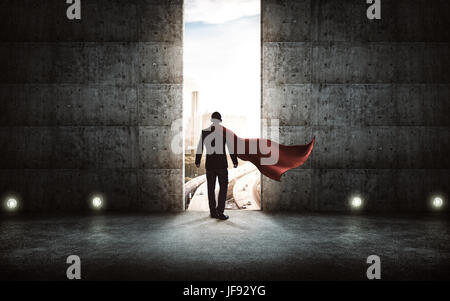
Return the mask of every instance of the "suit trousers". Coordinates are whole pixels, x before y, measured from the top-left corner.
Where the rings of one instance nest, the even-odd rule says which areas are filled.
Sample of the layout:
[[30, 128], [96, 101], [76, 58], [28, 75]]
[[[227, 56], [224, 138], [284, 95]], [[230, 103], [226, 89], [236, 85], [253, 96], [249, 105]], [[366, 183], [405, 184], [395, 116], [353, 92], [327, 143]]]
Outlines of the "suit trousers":
[[[227, 194], [228, 184], [228, 169], [210, 169], [206, 171], [207, 185], [210, 213], [214, 215], [215, 214], [223, 214], [225, 207], [225, 203]], [[220, 190], [219, 191], [217, 207], [216, 206], [215, 191], [216, 181], [217, 177], [219, 181]]]

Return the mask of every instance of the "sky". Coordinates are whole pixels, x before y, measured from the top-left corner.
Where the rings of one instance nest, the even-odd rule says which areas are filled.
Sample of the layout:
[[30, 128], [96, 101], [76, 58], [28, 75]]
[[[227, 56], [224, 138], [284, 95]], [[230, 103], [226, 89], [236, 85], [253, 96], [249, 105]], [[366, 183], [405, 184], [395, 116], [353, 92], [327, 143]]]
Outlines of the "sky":
[[[260, 119], [260, 0], [185, 0], [184, 67], [184, 107], [185, 119], [189, 116], [191, 111], [190, 104], [192, 91], [199, 91], [199, 113], [218, 111], [222, 114], [245, 115], [248, 119], [248, 127], [244, 133], [253, 137], [259, 137]], [[239, 135], [239, 129], [234, 129]]]

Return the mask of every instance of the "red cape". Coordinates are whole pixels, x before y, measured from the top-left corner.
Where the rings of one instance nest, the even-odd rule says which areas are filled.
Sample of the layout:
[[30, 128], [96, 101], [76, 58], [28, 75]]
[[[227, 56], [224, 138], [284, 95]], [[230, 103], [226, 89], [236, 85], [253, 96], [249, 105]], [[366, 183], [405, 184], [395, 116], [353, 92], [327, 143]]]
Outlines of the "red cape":
[[[248, 138], [244, 139], [239, 137], [230, 130], [226, 129], [228, 131], [234, 136], [234, 152], [240, 160], [249, 161], [255, 165], [262, 174], [274, 180], [279, 181], [282, 175], [289, 170], [300, 166], [305, 163], [312, 151], [315, 140], [315, 136], [311, 142], [305, 145], [294, 145], [290, 146], [276, 143], [268, 139], [261, 139], [257, 138], [249, 139]], [[260, 149], [260, 145], [266, 145], [276, 147], [278, 144], [279, 153], [278, 162], [272, 165], [261, 165], [261, 158], [269, 158], [272, 153], [263, 154]], [[249, 147], [251, 141], [258, 145], [256, 154], [250, 154]], [[245, 152], [241, 152], [237, 151], [237, 146], [240, 143], [245, 143]]]

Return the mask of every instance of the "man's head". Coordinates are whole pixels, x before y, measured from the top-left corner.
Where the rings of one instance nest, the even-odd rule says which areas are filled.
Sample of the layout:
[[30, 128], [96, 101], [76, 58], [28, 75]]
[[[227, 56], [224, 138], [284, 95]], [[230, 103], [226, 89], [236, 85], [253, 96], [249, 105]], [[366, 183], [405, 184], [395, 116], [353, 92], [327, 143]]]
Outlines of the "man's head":
[[213, 113], [212, 113], [211, 117], [211, 121], [214, 123], [218, 123], [222, 122], [221, 114], [219, 112], [215, 112]]

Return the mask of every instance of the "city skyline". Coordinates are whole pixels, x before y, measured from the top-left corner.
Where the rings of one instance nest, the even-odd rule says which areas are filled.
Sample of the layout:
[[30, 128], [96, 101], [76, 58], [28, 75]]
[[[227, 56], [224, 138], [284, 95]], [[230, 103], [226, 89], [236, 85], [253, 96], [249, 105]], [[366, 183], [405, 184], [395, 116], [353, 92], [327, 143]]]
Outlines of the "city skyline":
[[[245, 115], [247, 119], [247, 133], [252, 137], [260, 137], [260, 104], [261, 100], [260, 87], [260, 0], [234, 0], [224, 5], [222, 1], [212, 1], [200, 2], [192, 0], [186, 2], [185, 15], [184, 56], [184, 116], [186, 126], [191, 113], [191, 95], [193, 91], [198, 91], [199, 95], [198, 110], [200, 116], [204, 114], [218, 111], [223, 115]], [[232, 130], [238, 130], [229, 125]]]
[[[191, 94], [191, 106], [190, 115], [185, 118], [185, 150], [190, 151], [196, 148], [199, 136], [200, 131], [205, 128], [209, 126], [211, 122], [210, 119], [212, 112], [198, 112], [198, 106], [199, 92], [194, 90]], [[252, 134], [248, 130], [247, 118], [245, 115], [233, 114], [227, 114], [222, 116], [223, 121], [222, 123], [225, 127], [234, 128], [234, 132], [238, 135], [243, 136], [248, 136]]]

